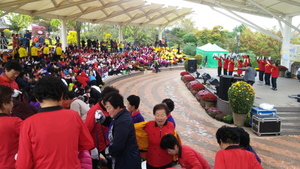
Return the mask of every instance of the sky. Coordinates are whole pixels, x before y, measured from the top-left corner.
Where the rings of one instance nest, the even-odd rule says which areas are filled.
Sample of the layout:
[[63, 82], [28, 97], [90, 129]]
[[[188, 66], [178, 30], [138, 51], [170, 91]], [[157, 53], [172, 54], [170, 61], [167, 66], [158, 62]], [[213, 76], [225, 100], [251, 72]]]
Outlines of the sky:
[[[204, 28], [212, 29], [214, 26], [221, 25], [226, 30], [231, 31], [236, 27], [241, 25], [242, 23], [239, 22], [218, 12], [215, 11], [208, 6], [181, 0], [147, 0], [147, 1], [159, 4], [163, 4], [173, 6], [177, 6], [193, 8], [194, 12], [193, 14], [187, 16], [189, 17], [195, 22], [195, 26], [200, 30]], [[272, 19], [264, 17], [257, 16], [243, 13], [239, 13], [240, 15], [249, 20], [253, 22], [255, 21], [255, 23], [263, 28], [270, 29], [271, 29], [275, 26], [279, 29], [278, 21], [276, 19]], [[294, 17], [293, 24], [293, 25], [298, 26], [299, 23], [300, 25], [300, 16]], [[217, 9], [224, 12], [228, 14], [229, 13], [225, 11], [218, 8]]]

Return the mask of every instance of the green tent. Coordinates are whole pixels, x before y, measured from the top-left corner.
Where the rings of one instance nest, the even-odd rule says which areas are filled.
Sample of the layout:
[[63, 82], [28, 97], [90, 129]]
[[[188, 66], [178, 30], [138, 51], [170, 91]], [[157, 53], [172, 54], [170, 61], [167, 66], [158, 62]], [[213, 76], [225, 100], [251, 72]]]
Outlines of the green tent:
[[[229, 53], [229, 52], [223, 49], [217, 45], [215, 44], [207, 43], [209, 44], [204, 45], [200, 47], [197, 47], [196, 52], [196, 54], [201, 54], [203, 57], [201, 65], [202, 66], [214, 68], [218, 67], [217, 62], [218, 61], [214, 59], [213, 56], [218, 56], [223, 55]], [[206, 66], [205, 64], [206, 61]]]

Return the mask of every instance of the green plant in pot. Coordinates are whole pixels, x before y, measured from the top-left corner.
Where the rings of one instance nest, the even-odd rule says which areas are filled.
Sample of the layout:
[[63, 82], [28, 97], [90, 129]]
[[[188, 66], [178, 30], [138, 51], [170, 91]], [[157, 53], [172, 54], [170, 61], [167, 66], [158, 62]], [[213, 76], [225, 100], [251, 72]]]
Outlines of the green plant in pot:
[[253, 87], [249, 84], [243, 81], [238, 81], [231, 85], [231, 86], [228, 91], [229, 104], [232, 110], [233, 114], [233, 120], [235, 125], [241, 127], [243, 126], [248, 114], [253, 106], [255, 93], [254, 92]]

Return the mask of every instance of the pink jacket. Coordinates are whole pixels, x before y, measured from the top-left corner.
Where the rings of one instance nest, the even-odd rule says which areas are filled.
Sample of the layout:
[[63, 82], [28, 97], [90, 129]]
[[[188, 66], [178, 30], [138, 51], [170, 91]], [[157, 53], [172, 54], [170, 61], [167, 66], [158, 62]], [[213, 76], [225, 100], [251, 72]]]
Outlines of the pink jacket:
[[81, 165], [81, 169], [92, 169], [92, 161], [91, 156], [88, 150], [83, 150], [85, 151], [82, 151], [78, 153], [78, 157], [80, 161]]

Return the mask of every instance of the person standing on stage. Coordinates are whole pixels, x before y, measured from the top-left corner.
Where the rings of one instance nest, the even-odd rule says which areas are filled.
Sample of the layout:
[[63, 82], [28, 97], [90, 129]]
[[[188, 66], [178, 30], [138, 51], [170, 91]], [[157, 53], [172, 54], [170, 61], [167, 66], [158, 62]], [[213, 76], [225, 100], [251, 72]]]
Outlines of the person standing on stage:
[[257, 57], [257, 60], [256, 60], [259, 65], [259, 81], [262, 82], [263, 82], [263, 79], [265, 71], [266, 60], [265, 59], [263, 55], [260, 59], [260, 57]]
[[218, 62], [218, 76], [222, 75], [221, 74], [222, 66], [222, 61], [221, 57], [214, 56], [213, 58], [217, 60]]

